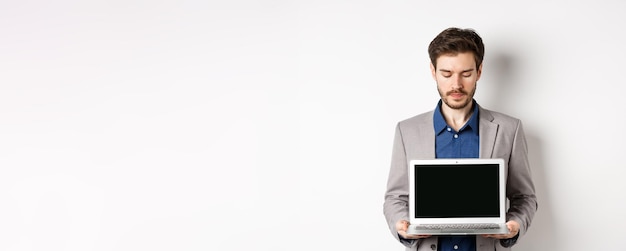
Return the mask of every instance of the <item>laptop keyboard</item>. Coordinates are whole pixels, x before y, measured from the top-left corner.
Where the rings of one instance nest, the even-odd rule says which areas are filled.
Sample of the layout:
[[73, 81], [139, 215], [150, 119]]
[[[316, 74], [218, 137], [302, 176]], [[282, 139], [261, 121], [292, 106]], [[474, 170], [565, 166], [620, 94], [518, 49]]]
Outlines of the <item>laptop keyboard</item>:
[[415, 229], [426, 230], [452, 229], [497, 229], [501, 226], [498, 224], [492, 223], [489, 223], [485, 224], [424, 224], [415, 226]]

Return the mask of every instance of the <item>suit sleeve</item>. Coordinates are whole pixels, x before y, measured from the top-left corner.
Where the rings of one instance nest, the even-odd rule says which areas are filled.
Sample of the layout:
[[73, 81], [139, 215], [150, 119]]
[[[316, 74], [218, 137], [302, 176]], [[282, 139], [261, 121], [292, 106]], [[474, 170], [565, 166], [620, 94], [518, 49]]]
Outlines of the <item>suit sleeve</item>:
[[388, 178], [387, 187], [384, 200], [383, 211], [385, 217], [392, 235], [404, 245], [408, 247], [414, 246], [419, 243], [415, 240], [407, 240], [400, 237], [396, 230], [395, 225], [399, 220], [409, 220], [408, 209], [408, 164], [400, 125], [398, 124], [396, 128], [392, 152], [391, 164]]
[[528, 152], [526, 140], [521, 121], [518, 120], [514, 138], [512, 150], [508, 165], [507, 194], [510, 204], [507, 214], [507, 220], [516, 220], [520, 225], [520, 237], [524, 234], [530, 226], [531, 222], [538, 207], [535, 191], [528, 159]]

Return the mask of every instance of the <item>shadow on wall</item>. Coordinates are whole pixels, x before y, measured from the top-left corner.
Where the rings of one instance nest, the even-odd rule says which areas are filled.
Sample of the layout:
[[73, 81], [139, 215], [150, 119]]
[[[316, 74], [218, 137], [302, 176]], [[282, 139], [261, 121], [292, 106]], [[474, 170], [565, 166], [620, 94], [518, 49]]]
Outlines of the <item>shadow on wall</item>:
[[[529, 160], [531, 169], [533, 176], [538, 203], [538, 210], [534, 217], [532, 224], [525, 236], [523, 236], [515, 247], [516, 250], [556, 250], [555, 240], [558, 240], [554, 220], [554, 208], [549, 199], [551, 195], [546, 182], [552, 178], [547, 177], [544, 153], [541, 138], [535, 133], [524, 126], [529, 152]], [[492, 52], [494, 56], [490, 61], [490, 71], [493, 71], [495, 94], [493, 98], [495, 107], [499, 107], [503, 112], [516, 110], [514, 106], [523, 105], [524, 100], [516, 100], [516, 95], [510, 95], [518, 92], [516, 90], [522, 87], [520, 79], [523, 65], [520, 65], [522, 55], [516, 56], [515, 51], [507, 50], [507, 53], [500, 50]]]
[[529, 160], [534, 181], [538, 204], [538, 210], [528, 231], [516, 246], [516, 250], [557, 250], [556, 240], [562, 240], [557, 236], [556, 227], [554, 207], [550, 199], [552, 196], [548, 188], [547, 183], [551, 178], [547, 176], [546, 168], [541, 139], [534, 133], [526, 131], [526, 135], [529, 152]]
[[510, 95], [517, 92], [514, 91], [519, 84], [517, 72], [519, 70], [515, 64], [514, 56], [505, 52], [498, 50], [493, 52], [494, 57], [490, 59], [489, 71], [492, 72], [493, 80], [492, 88], [495, 95], [492, 97], [495, 107], [500, 107], [503, 111], [511, 110], [509, 106], [519, 103], [512, 101], [515, 99], [515, 95]]

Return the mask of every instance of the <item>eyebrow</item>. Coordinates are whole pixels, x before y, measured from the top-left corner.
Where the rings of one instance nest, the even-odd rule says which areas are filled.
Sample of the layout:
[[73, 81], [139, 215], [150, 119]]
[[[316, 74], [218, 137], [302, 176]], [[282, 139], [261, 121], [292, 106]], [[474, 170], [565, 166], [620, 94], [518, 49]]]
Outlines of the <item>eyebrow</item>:
[[[462, 73], [470, 72], [474, 71], [474, 68], [470, 68], [472, 69], [467, 69], [460, 72]], [[446, 72], [446, 73], [450, 73], [452, 72], [451, 70], [443, 69], [439, 69], [439, 71]]]

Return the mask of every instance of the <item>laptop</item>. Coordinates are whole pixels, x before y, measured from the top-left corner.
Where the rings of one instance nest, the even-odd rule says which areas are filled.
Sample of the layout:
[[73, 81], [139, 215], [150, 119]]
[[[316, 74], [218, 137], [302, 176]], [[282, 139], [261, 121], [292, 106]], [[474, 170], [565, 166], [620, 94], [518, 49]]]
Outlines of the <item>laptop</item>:
[[407, 231], [408, 234], [441, 235], [469, 235], [492, 234], [508, 234], [509, 231], [505, 223], [505, 164], [503, 159], [489, 159], [475, 158], [473, 159], [445, 159], [411, 160], [409, 168], [409, 208], [410, 224]]

